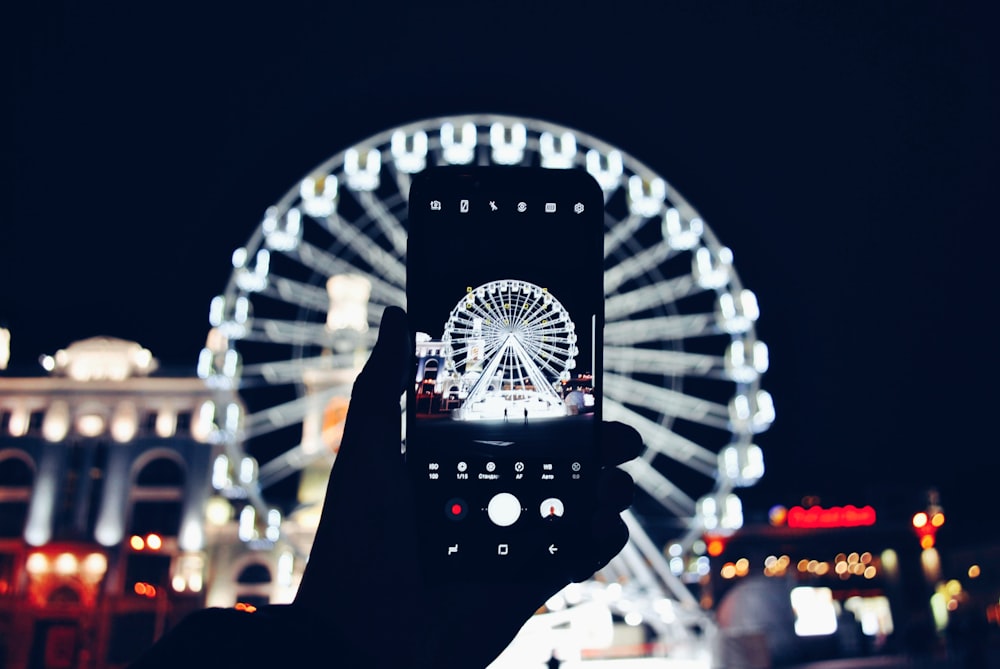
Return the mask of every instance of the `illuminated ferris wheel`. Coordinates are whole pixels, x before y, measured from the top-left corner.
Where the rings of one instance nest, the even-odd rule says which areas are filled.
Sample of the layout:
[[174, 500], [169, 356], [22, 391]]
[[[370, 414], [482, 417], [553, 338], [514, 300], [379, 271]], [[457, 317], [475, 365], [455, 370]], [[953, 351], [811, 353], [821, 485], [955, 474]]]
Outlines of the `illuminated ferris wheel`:
[[[199, 374], [216, 387], [238, 390], [248, 410], [245, 416], [216, 416], [216, 438], [226, 444], [234, 476], [255, 506], [272, 513], [273, 491], [299, 475], [325, 481], [354, 378], [367, 356], [385, 306], [404, 305], [407, 198], [411, 176], [432, 164], [540, 165], [552, 169], [583, 167], [601, 184], [605, 198], [605, 419], [627, 422], [642, 434], [646, 452], [627, 466], [642, 493], [628, 519], [633, 538], [608, 575], [649, 590], [655, 580], [667, 596], [690, 604], [690, 594], [679, 584], [705, 567], [698, 556], [704, 534], [731, 531], [743, 522], [736, 488], [753, 484], [763, 474], [763, 460], [754, 436], [768, 429], [775, 415], [772, 400], [760, 383], [768, 364], [767, 346], [756, 337], [757, 299], [738, 279], [731, 250], [722, 244], [697, 211], [662, 177], [628, 153], [587, 134], [544, 120], [488, 114], [427, 119], [390, 129], [360, 141], [315, 167], [268, 209], [246, 243], [233, 253], [231, 279], [211, 304], [209, 340], [199, 359]], [[465, 371], [457, 351], [467, 351], [480, 336], [496, 345], [503, 336], [453, 314], [448, 333], [452, 365]], [[549, 371], [564, 376], [575, 357], [572, 322], [561, 319], [560, 343]], [[539, 299], [531, 287], [517, 286], [525, 309]], [[511, 359], [508, 367], [531, 374]]]
[[454, 375], [464, 402], [456, 417], [461, 419], [500, 418], [509, 410], [526, 410], [530, 404], [532, 416], [561, 416], [567, 413], [557, 386], [569, 380], [578, 354], [575, 326], [564, 307], [546, 289], [522, 280], [491, 281], [470, 291], [453, 308], [445, 325], [443, 339], [447, 373]]

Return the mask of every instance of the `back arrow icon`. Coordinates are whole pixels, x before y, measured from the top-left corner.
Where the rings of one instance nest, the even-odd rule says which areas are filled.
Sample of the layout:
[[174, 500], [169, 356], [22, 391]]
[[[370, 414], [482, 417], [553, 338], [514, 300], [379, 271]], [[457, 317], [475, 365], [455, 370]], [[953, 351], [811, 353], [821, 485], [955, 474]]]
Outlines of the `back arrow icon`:
[[548, 550], [553, 556], [558, 550], [558, 548], [554, 545], [556, 544], [550, 544], [549, 548], [548, 546]]

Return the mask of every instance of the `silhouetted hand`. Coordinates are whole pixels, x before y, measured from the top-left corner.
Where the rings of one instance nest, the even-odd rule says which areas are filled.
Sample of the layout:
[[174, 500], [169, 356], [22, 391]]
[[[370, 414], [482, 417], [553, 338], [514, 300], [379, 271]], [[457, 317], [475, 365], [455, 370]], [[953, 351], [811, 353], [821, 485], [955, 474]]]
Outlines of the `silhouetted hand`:
[[602, 423], [602, 469], [599, 482], [599, 498], [587, 554], [580, 557], [565, 576], [535, 582], [426, 584], [418, 563], [417, 530], [409, 481], [401, 452], [401, 394], [412, 378], [411, 357], [414, 346], [401, 308], [387, 308], [372, 355], [355, 383], [341, 447], [330, 478], [320, 524], [294, 604], [262, 607], [253, 615], [231, 609], [209, 608], [188, 616], [134, 663], [132, 669], [170, 668], [188, 669], [238, 666], [243, 669], [311, 666], [336, 668], [435, 669], [481, 669], [495, 659], [542, 604], [571, 581], [585, 580], [620, 552], [629, 535], [619, 513], [631, 504], [633, 480], [616, 466], [639, 455], [642, 440], [634, 429], [619, 423]]
[[414, 345], [402, 309], [387, 308], [372, 355], [355, 383], [341, 447], [331, 475], [317, 536], [293, 608], [321, 621], [341, 639], [357, 645], [352, 651], [379, 667], [485, 668], [509, 643], [526, 620], [549, 598], [572, 580], [584, 580], [610, 561], [626, 543], [629, 534], [619, 515], [632, 501], [633, 481], [616, 466], [640, 454], [641, 439], [635, 430], [619, 423], [603, 423], [602, 452], [606, 455], [600, 481], [599, 511], [594, 520], [590, 549], [565, 577], [547, 582], [428, 584], [423, 580], [417, 554], [417, 531], [410, 485], [400, 451], [401, 418], [400, 397], [413, 375], [411, 363]]

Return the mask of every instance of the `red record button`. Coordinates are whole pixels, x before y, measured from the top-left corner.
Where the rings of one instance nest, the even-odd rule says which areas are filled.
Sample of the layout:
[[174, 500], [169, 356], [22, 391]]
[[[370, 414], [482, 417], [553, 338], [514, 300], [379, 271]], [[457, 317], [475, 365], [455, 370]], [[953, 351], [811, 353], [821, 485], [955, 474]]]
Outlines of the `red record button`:
[[463, 499], [457, 498], [453, 498], [446, 503], [445, 508], [445, 512], [448, 518], [455, 521], [463, 519], [467, 513], [467, 504]]

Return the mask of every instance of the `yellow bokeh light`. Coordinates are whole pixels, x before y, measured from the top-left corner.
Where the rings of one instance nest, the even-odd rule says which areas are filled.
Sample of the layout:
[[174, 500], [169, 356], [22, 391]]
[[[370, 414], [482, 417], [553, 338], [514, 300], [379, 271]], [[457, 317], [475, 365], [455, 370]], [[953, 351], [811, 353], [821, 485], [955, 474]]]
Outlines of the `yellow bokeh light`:
[[34, 552], [28, 556], [25, 567], [28, 573], [32, 575], [42, 574], [48, 571], [50, 566], [48, 558], [45, 554], [38, 552]]

